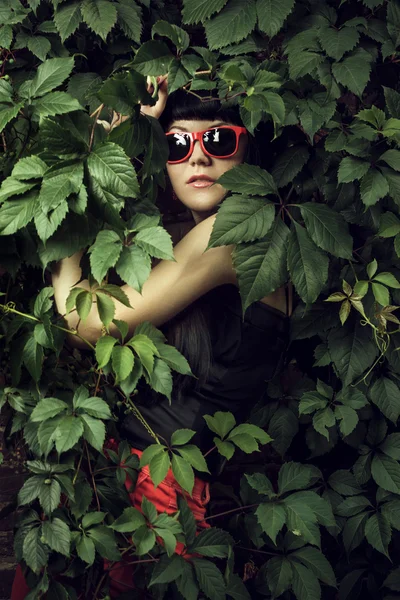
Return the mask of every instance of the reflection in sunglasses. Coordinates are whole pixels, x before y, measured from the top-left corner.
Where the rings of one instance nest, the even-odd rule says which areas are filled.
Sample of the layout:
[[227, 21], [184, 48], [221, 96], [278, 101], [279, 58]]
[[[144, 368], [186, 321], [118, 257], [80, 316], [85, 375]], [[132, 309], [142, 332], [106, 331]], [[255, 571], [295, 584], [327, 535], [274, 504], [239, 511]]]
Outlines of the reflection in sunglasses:
[[179, 144], [186, 146], [187, 142], [187, 140], [183, 134], [176, 133], [174, 136], [174, 137], [176, 141], [176, 145], [180, 145]]

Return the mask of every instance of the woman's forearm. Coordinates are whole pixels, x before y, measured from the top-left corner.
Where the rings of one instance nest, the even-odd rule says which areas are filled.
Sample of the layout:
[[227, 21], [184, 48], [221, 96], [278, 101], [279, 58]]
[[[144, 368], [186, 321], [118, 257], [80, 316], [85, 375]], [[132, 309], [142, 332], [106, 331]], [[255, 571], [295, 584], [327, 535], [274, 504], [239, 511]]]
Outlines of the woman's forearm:
[[[52, 281], [57, 311], [62, 315], [66, 315], [66, 301], [72, 288], [79, 282], [79, 286], [82, 287], [88, 288], [88, 282], [80, 282], [82, 275], [82, 271], [80, 267], [80, 262], [83, 252], [82, 250], [72, 256], [61, 260], [57, 264], [52, 273]], [[74, 325], [69, 322], [70, 327]]]

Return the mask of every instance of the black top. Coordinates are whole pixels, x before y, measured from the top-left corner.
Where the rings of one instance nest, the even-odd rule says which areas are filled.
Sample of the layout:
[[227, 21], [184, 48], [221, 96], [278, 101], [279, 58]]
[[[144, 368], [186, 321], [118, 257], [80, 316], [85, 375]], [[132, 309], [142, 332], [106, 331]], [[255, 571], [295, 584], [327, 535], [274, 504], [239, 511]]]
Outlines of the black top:
[[[140, 411], [154, 432], [160, 435], [169, 441], [173, 432], [181, 428], [189, 428], [195, 430], [196, 434], [190, 442], [199, 446], [203, 453], [212, 447], [215, 434], [209, 430], [203, 417], [206, 414], [212, 415], [217, 411], [229, 411], [233, 413], [238, 423], [246, 419], [252, 408], [265, 391], [266, 384], [280, 368], [289, 335], [289, 319], [282, 312], [259, 301], [254, 303], [247, 309], [243, 323], [241, 300], [238, 288], [232, 284], [225, 284], [210, 291], [202, 297], [201, 301], [206, 303], [210, 317], [210, 333], [213, 352], [213, 359], [208, 379], [202, 387], [190, 391], [178, 402], [172, 395], [171, 406], [166, 397], [155, 405], [139, 405]], [[121, 434], [136, 448], [142, 449], [155, 442], [135, 416], [129, 415], [122, 424]]]

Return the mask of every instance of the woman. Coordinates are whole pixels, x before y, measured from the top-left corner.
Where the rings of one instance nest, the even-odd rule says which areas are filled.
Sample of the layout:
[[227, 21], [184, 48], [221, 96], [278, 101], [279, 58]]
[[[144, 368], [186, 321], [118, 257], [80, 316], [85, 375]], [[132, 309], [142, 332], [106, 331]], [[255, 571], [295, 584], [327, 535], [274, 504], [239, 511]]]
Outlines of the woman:
[[[153, 431], [169, 442], [173, 431], [187, 427], [197, 432], [191, 443], [197, 444], [204, 453], [213, 446], [213, 433], [207, 429], [203, 416], [220, 410], [233, 412], [237, 421], [245, 420], [251, 408], [263, 393], [266, 381], [272, 378], [280, 366], [287, 341], [289, 309], [286, 290], [282, 288], [250, 306], [243, 321], [237, 280], [231, 257], [233, 246], [216, 247], [206, 251], [218, 207], [226, 194], [226, 190], [214, 182], [229, 169], [246, 161], [251, 154], [251, 142], [235, 107], [223, 109], [218, 101], [201, 102], [193, 95], [180, 90], [167, 99], [166, 80], [161, 77], [158, 103], [153, 107], [141, 107], [144, 113], [159, 118], [167, 136], [170, 151], [167, 169], [169, 179], [176, 197], [191, 211], [193, 221], [192, 228], [174, 248], [175, 262], [162, 260], [154, 267], [140, 294], [127, 285], [123, 286], [133, 308], [129, 309], [116, 301], [116, 318], [128, 322], [131, 335], [140, 322], [149, 321], [163, 330], [169, 343], [175, 345], [187, 358], [197, 378], [178, 376], [175, 380], [171, 406], [166, 399], [142, 390], [140, 410]], [[155, 489], [151, 481], [148, 469], [143, 468], [130, 501], [139, 509], [144, 494], [160, 510], [171, 514], [177, 510], [177, 494], [183, 492], [170, 471], [162, 483]], [[65, 303], [72, 287], [78, 283], [82, 287], [89, 284], [81, 282], [80, 254], [61, 261], [52, 277], [58, 311], [65, 315]], [[140, 422], [132, 415], [123, 420], [120, 433], [134, 447], [133, 452], [139, 455], [154, 440]], [[187, 498], [199, 529], [209, 526], [204, 519], [209, 495], [209, 482], [196, 476], [192, 498]], [[101, 335], [102, 325], [95, 308], [86, 321], [80, 324], [75, 311], [66, 317], [69, 327], [78, 328], [79, 334], [94, 344]], [[133, 588], [130, 568], [118, 565], [110, 572], [112, 597]], [[215, 459], [210, 470], [215, 473], [217, 466]], [[175, 551], [182, 552], [179, 544]]]

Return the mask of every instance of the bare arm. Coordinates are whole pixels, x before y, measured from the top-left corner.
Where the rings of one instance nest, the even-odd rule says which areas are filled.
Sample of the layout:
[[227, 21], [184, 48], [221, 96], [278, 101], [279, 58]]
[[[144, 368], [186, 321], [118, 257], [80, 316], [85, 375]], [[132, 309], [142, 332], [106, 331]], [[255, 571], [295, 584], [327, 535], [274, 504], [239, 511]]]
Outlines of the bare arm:
[[[212, 215], [195, 226], [174, 248], [176, 262], [163, 260], [154, 267], [140, 294], [127, 285], [121, 286], [128, 296], [133, 309], [128, 308], [114, 300], [116, 308], [115, 318], [126, 321], [132, 334], [136, 326], [143, 321], [150, 321], [157, 327], [169, 320], [197, 299], [212, 289], [226, 283], [237, 284], [236, 275], [232, 264], [231, 253], [234, 246], [222, 246], [205, 251], [211, 234], [216, 215]], [[82, 274], [79, 266], [80, 254], [67, 259], [61, 260], [53, 277], [53, 283], [57, 308], [61, 314], [65, 314], [65, 303], [71, 289], [77, 282]], [[79, 324], [78, 330], [81, 336], [94, 344], [101, 335], [102, 324], [98, 316], [96, 307], [93, 307], [85, 322]], [[69, 328], [76, 328], [79, 320], [75, 311], [66, 317]], [[112, 335], [117, 335], [117, 331], [112, 325], [110, 331]], [[79, 286], [88, 288], [88, 282], [79, 283]]]

